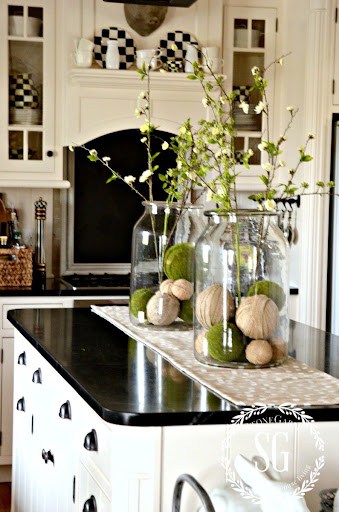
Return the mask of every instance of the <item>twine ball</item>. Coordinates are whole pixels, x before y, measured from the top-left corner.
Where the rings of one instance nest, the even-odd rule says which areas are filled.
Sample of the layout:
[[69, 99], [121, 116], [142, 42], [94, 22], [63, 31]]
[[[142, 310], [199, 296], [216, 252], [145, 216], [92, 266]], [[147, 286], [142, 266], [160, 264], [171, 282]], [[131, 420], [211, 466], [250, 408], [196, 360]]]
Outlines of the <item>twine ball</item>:
[[154, 294], [154, 292], [147, 288], [140, 288], [133, 292], [130, 298], [130, 311], [133, 316], [137, 318], [139, 313], [141, 312], [146, 315], [146, 307], [148, 302]]
[[174, 297], [170, 295], [165, 293], [157, 292], [148, 302], [146, 307], [147, 317], [148, 320], [151, 324], [159, 326], [165, 326], [169, 325], [175, 321], [178, 316], [180, 305], [179, 301]]
[[279, 321], [279, 311], [277, 306], [273, 300], [264, 295], [254, 295], [254, 296], [243, 299], [236, 312], [236, 324], [245, 335], [253, 339], [263, 339], [272, 335], [276, 329]]
[[192, 297], [193, 293], [193, 284], [185, 279], [179, 279], [174, 281], [171, 288], [171, 292], [177, 299], [182, 300], [188, 300]]
[[270, 340], [270, 342], [273, 352], [272, 361], [276, 362], [281, 361], [283, 361], [287, 356], [287, 344], [282, 338], [278, 337], [275, 337]]
[[276, 304], [279, 310], [281, 310], [286, 302], [286, 298], [285, 293], [282, 287], [278, 283], [271, 281], [267, 280], [263, 280], [257, 282], [250, 286], [248, 291], [247, 296], [260, 295], [265, 295], [273, 300]]
[[207, 355], [207, 351], [208, 343], [206, 338], [206, 334], [204, 332], [200, 332], [202, 333], [199, 333], [195, 340], [194, 345], [195, 351], [199, 354], [204, 355], [202, 354]]
[[159, 289], [161, 293], [166, 293], [171, 294], [172, 284], [173, 286], [174, 280], [172, 279], [165, 279], [160, 285]]
[[242, 354], [244, 348], [243, 335], [236, 325], [235, 325], [228, 321], [225, 328], [223, 321], [211, 327], [207, 332], [206, 336], [208, 343], [208, 354], [215, 360], [221, 362], [231, 362], [239, 360]]
[[225, 320], [229, 320], [234, 314], [235, 307], [233, 298], [228, 289], [226, 294], [227, 300], [227, 304], [223, 312], [223, 287], [219, 284], [214, 284], [198, 294], [196, 302], [196, 316], [198, 321], [203, 327], [207, 329], [222, 321], [225, 313]]
[[179, 243], [172, 246], [166, 250], [164, 257], [163, 264], [163, 268], [166, 275], [169, 279], [177, 280], [178, 279], [185, 279], [189, 281], [193, 281], [193, 270], [194, 252], [194, 248], [193, 244], [187, 243]]
[[192, 299], [188, 300], [182, 301], [180, 303], [179, 318], [185, 322], [188, 323], [192, 324], [193, 322], [193, 303]]
[[246, 355], [246, 359], [251, 363], [255, 365], [264, 365], [270, 362], [272, 358], [273, 352], [271, 345], [267, 340], [258, 339], [253, 340], [247, 345], [245, 353]]

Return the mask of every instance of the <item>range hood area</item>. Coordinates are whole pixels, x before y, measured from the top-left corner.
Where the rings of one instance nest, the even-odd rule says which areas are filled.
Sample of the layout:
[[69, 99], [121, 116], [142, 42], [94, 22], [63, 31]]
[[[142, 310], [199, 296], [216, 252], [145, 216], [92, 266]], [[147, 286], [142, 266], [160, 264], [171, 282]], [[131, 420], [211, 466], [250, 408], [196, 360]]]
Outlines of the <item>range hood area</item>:
[[102, 0], [106, 2], [117, 3], [131, 4], [142, 5], [154, 5], [166, 7], [188, 7], [190, 6], [198, 0], [128, 0], [123, 2], [120, 0]]

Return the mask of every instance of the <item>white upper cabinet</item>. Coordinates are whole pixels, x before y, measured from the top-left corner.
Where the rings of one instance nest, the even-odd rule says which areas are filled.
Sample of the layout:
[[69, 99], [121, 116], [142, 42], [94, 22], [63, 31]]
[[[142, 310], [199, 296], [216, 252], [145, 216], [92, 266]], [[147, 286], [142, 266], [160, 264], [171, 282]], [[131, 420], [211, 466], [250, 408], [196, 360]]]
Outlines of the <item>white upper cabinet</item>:
[[55, 0], [2, 0], [0, 6], [0, 39], [2, 46], [0, 57], [0, 102], [2, 115], [0, 119], [0, 134], [2, 142], [0, 148], [0, 185], [9, 186], [66, 187], [68, 182], [62, 182], [62, 155], [55, 145], [55, 91]]
[[[225, 84], [228, 91], [236, 91], [236, 95], [234, 114], [237, 128], [236, 147], [236, 156], [240, 165], [243, 152], [251, 148], [254, 153], [250, 160], [252, 172], [246, 171], [246, 187], [250, 182], [256, 167], [261, 164], [261, 155], [258, 148], [261, 138], [261, 134], [264, 128], [262, 115], [255, 113], [254, 108], [259, 100], [258, 93], [250, 90], [253, 85], [252, 67], [256, 66], [263, 70], [267, 69], [275, 59], [277, 11], [273, 8], [258, 8], [226, 6], [224, 14], [224, 46], [223, 53], [225, 62], [224, 71], [227, 77]], [[269, 104], [273, 104], [274, 86], [274, 65], [265, 76], [269, 77], [269, 85], [266, 91]], [[246, 101], [250, 106], [248, 115], [244, 113], [238, 105], [241, 100]], [[258, 186], [258, 180], [253, 180], [253, 187]], [[270, 123], [274, 121], [270, 118]]]

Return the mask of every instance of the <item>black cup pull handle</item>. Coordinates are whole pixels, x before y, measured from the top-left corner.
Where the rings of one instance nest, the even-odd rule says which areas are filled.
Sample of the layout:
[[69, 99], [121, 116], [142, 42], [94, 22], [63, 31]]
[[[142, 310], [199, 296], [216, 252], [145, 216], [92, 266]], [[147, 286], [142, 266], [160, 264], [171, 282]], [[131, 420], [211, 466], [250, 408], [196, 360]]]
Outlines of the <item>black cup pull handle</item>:
[[93, 451], [98, 451], [98, 441], [96, 432], [93, 428], [92, 431], [88, 433], [85, 437], [84, 442], [84, 446], [86, 450]]
[[54, 457], [51, 451], [50, 450], [46, 451], [43, 448], [42, 453], [42, 457], [46, 465], [50, 460], [54, 465]]
[[26, 355], [25, 351], [21, 353], [18, 357], [18, 364], [21, 365], [26, 365]]
[[61, 405], [59, 412], [59, 417], [63, 419], [71, 419], [71, 406], [69, 401], [67, 400], [66, 402]]
[[19, 399], [17, 403], [16, 409], [19, 411], [21, 411], [25, 412], [25, 401], [24, 397], [23, 397]]
[[32, 381], [34, 383], [40, 384], [42, 383], [41, 370], [39, 367], [33, 374]]
[[86, 501], [83, 508], [83, 512], [97, 512], [97, 506], [95, 497], [92, 494], [91, 497], [87, 500]]

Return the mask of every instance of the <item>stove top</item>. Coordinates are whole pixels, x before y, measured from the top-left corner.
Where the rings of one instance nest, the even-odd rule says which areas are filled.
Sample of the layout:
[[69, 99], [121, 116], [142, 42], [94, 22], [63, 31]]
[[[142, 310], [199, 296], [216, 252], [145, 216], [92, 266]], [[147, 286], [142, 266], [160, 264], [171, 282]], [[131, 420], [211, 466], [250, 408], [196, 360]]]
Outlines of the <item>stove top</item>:
[[74, 274], [62, 276], [60, 281], [74, 290], [100, 289], [125, 290], [129, 293], [130, 283], [130, 274], [108, 274], [110, 273], [96, 274], [91, 273], [85, 274], [80, 274], [74, 273]]

